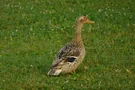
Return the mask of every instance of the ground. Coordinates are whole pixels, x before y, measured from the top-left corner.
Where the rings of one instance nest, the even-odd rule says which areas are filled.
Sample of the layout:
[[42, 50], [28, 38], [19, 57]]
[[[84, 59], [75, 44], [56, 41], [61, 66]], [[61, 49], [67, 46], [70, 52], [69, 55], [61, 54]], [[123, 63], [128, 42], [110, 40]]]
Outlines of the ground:
[[[113, 1], [107, 0], [56, 0], [32, 0], [28, 1], [24, 0], [1, 0], [0, 11], [0, 89], [3, 90], [53, 90], [103, 90], [133, 90], [135, 87], [135, 5], [135, 1], [131, 0], [111, 0]], [[56, 77], [48, 76], [47, 73], [54, 58], [60, 48], [65, 45], [72, 40], [75, 30], [75, 22], [78, 17], [84, 15], [96, 23], [92, 25], [87, 24], [83, 26], [82, 34], [83, 40], [86, 50], [86, 56], [82, 64], [80, 65], [75, 74], [62, 74]]]

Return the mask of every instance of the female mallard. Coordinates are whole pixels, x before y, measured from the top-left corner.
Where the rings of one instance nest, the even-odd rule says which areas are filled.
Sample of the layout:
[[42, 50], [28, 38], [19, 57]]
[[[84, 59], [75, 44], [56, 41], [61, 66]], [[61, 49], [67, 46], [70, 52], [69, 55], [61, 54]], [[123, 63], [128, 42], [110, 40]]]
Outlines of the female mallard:
[[50, 71], [49, 70], [48, 75], [59, 75], [61, 73], [68, 73], [75, 72], [75, 71], [82, 61], [85, 55], [85, 49], [82, 41], [81, 34], [81, 29], [84, 23], [90, 23], [90, 24], [94, 23], [94, 22], [90, 20], [86, 17], [84, 16], [82, 16], [78, 18], [77, 21], [76, 26], [76, 30], [75, 35], [72, 41], [68, 44], [62, 48], [60, 50], [52, 64]]

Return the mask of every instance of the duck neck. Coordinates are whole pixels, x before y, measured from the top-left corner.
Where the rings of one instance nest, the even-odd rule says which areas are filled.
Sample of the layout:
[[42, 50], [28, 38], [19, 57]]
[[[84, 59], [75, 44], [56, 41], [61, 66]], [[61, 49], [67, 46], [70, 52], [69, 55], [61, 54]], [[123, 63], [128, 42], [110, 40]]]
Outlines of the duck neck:
[[80, 41], [82, 42], [81, 34], [81, 30], [83, 25], [82, 23], [77, 23], [76, 26], [76, 30], [75, 35], [73, 41], [81, 42]]

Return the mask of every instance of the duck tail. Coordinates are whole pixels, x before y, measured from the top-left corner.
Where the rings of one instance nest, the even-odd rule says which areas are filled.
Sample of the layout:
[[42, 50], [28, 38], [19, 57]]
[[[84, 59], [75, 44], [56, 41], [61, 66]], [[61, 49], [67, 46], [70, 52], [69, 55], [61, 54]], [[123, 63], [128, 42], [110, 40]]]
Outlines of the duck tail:
[[54, 75], [55, 76], [60, 74], [62, 70], [60, 69], [52, 69], [46, 74], [50, 75]]

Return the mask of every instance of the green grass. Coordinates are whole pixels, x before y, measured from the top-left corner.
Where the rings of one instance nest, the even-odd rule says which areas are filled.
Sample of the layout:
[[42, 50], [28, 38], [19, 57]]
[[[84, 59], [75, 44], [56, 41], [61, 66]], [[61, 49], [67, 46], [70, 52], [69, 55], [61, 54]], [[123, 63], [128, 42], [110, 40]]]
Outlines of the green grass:
[[[1, 0], [0, 11], [0, 89], [3, 90], [63, 90], [115, 90], [133, 90], [135, 87], [135, 6], [135, 2], [132, 0], [111, 0], [113, 1], [107, 0], [56, 0], [28, 0], [30, 1], [22, 0]], [[74, 34], [75, 22], [76, 18], [82, 15], [87, 15], [91, 20], [95, 21], [95, 25], [84, 25], [82, 34], [87, 54], [83, 62], [77, 70], [77, 74], [70, 74], [62, 75], [55, 77], [47, 76], [46, 72], [47, 73], [52, 62], [59, 49], [66, 44], [71, 41]]]

